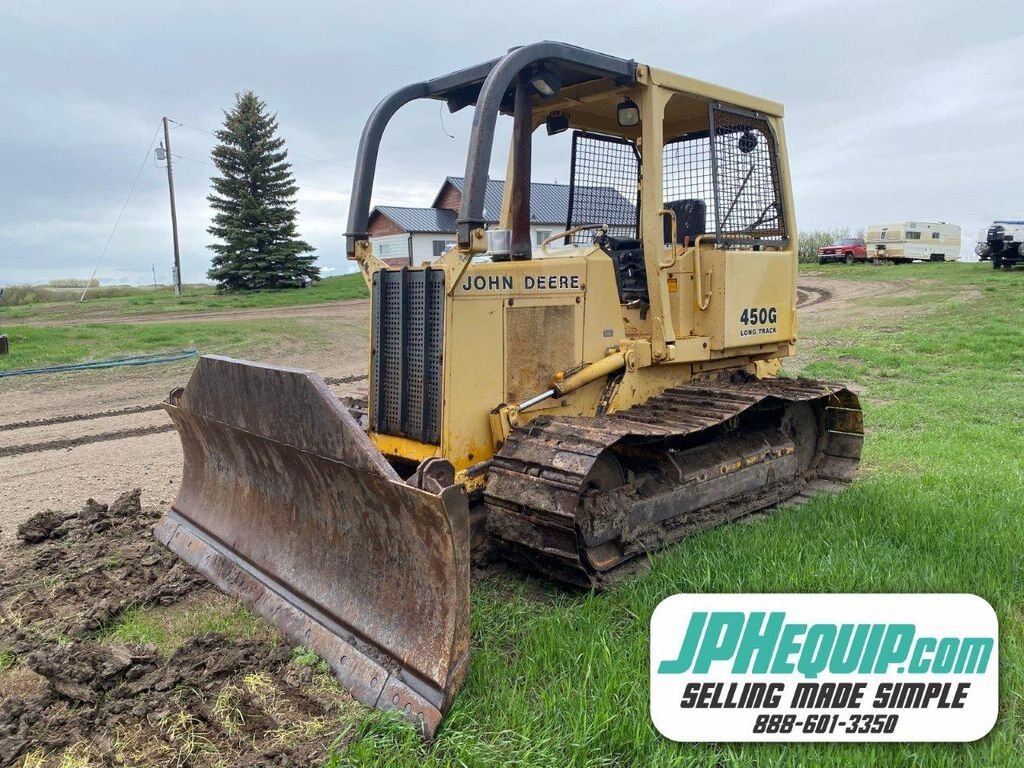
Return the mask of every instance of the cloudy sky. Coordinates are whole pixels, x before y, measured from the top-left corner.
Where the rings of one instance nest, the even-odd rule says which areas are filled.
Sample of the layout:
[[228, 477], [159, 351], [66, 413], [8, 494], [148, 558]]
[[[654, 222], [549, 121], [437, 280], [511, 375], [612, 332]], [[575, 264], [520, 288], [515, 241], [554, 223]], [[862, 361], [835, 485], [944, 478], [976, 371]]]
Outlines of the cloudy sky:
[[[556, 38], [784, 102], [799, 227], [862, 226], [872, 220], [933, 219], [961, 224], [967, 256], [977, 231], [993, 218], [1024, 218], [1024, 2], [792, 0], [702, 3], [679, 0], [548, 2], [310, 2], [219, 1], [162, 3], [3, 0], [0, 7], [0, 285], [90, 275], [110, 238], [97, 274], [106, 283], [134, 283], [169, 280], [172, 257], [166, 178], [149, 150], [163, 115], [183, 124], [172, 131], [184, 279], [199, 282], [209, 267], [208, 207], [210, 135], [238, 91], [251, 88], [276, 111], [299, 185], [299, 227], [329, 274], [349, 270], [342, 247], [353, 159], [362, 123], [379, 98], [395, 87], [494, 57], [513, 45]], [[471, 110], [450, 115], [435, 102], [414, 103], [399, 113], [384, 138], [374, 203], [428, 205], [445, 175], [462, 175]], [[568, 157], [558, 145], [538, 154], [534, 180], [567, 181]], [[492, 176], [504, 176], [504, 152], [496, 150]], [[138, 173], [137, 183], [116, 231], [114, 225]]]

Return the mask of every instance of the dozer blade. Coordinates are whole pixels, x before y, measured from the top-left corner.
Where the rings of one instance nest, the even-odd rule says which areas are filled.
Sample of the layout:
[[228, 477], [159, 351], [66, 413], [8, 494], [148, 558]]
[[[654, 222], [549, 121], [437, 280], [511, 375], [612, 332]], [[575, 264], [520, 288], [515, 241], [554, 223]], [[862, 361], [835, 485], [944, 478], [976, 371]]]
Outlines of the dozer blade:
[[154, 530], [156, 537], [221, 589], [276, 625], [289, 640], [313, 650], [328, 662], [341, 684], [359, 701], [373, 707], [401, 710], [431, 737], [465, 677], [469, 655], [469, 527], [466, 494], [457, 484], [426, 490], [404, 483], [316, 373], [212, 356], [201, 358], [186, 388], [174, 391], [164, 405], [179, 432], [184, 452], [184, 477], [175, 504]]

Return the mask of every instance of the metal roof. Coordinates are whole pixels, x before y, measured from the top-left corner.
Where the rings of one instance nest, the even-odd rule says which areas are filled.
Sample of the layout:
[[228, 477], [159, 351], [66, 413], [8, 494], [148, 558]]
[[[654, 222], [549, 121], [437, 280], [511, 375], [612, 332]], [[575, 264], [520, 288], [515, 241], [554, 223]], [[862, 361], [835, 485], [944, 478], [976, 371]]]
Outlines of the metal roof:
[[376, 206], [371, 214], [371, 220], [374, 213], [379, 213], [387, 218], [406, 232], [415, 233], [455, 233], [457, 214], [453, 210], [434, 208], [415, 208], [388, 206]]
[[[569, 186], [561, 184], [531, 182], [531, 222], [537, 224], [553, 224], [564, 225], [567, 219], [569, 198]], [[488, 180], [485, 192], [483, 216], [487, 222], [496, 223], [500, 214], [504, 191], [504, 180]], [[464, 186], [464, 178], [450, 176], [445, 179], [462, 193]]]
[[[603, 222], [611, 213], [614, 220], [606, 223], [617, 224], [631, 223], [635, 218], [635, 208], [625, 197], [611, 187], [585, 187], [577, 189], [576, 212], [574, 219], [580, 221], [601, 218]], [[376, 206], [370, 214], [379, 213], [408, 233], [455, 233], [457, 212], [441, 208], [415, 208], [388, 206]], [[539, 225], [565, 226], [568, 219], [569, 185], [550, 183], [531, 183], [531, 223]], [[487, 180], [483, 216], [489, 224], [498, 223], [504, 192], [504, 180]], [[451, 184], [462, 194], [465, 178], [449, 176], [435, 198], [436, 206], [446, 184]], [[603, 213], [591, 216], [586, 212], [592, 209]]]

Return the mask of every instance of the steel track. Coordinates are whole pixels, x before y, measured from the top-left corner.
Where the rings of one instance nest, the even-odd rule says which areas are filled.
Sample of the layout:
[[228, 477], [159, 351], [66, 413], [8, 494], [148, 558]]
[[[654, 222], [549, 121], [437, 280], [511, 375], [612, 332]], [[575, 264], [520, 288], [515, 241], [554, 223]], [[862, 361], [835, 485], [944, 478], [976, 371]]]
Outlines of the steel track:
[[[506, 557], [554, 579], [587, 588], [608, 586], [627, 573], [631, 560], [644, 551], [801, 494], [806, 495], [851, 481], [857, 470], [863, 438], [863, 422], [857, 396], [842, 386], [803, 380], [773, 379], [693, 383], [672, 388], [639, 406], [609, 416], [587, 417], [541, 417], [513, 432], [492, 461], [484, 494], [488, 530]], [[692, 445], [712, 446], [727, 440], [718, 428], [738, 424], [738, 435], [744, 436], [743, 415], [795, 403], [808, 403], [818, 415], [818, 435], [803, 435], [814, 453], [808, 468], [785, 482], [777, 482], [766, 472], [766, 486], [748, 482], [739, 495], [711, 496], [704, 506], [697, 504], [680, 516], [678, 500], [667, 500], [660, 515], [643, 521], [629, 482], [614, 496], [608, 493], [601, 517], [617, 522], [602, 524], [607, 535], [597, 538], [588, 533], [593, 517], [592, 472], [612, 449], [627, 456], [640, 450], [667, 455], [682, 439]], [[754, 462], [748, 455], [723, 456], [722, 466], [746, 467]], [[693, 498], [702, 498], [704, 481], [720, 476], [717, 469], [685, 487], [693, 487]]]

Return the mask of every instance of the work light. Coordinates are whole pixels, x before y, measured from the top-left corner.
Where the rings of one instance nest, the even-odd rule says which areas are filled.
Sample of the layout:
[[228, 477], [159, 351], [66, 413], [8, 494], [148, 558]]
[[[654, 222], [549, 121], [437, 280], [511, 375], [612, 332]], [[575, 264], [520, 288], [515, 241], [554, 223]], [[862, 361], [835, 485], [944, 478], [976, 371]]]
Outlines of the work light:
[[640, 117], [638, 105], [630, 99], [626, 98], [617, 106], [617, 119], [619, 127], [632, 127], [638, 125], [640, 121]]
[[558, 78], [547, 69], [538, 69], [530, 78], [530, 82], [535, 91], [544, 98], [550, 98], [556, 95], [561, 88], [561, 84]]

